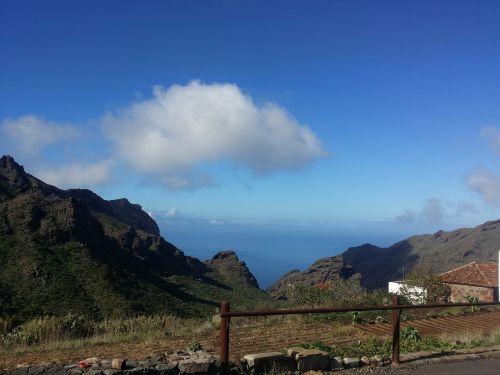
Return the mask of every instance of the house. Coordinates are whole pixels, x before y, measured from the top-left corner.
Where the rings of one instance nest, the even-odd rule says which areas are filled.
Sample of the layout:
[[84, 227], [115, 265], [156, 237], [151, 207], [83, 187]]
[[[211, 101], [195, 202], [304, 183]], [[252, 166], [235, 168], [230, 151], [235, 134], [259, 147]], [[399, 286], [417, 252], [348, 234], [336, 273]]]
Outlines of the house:
[[[500, 301], [499, 296], [499, 288], [500, 270], [499, 266], [500, 260], [500, 250], [499, 253], [499, 262], [478, 262], [474, 261], [463, 266], [451, 270], [441, 274], [439, 276], [443, 282], [450, 286], [451, 291], [450, 302], [468, 302], [466, 299], [467, 296], [477, 297], [481, 302], [489, 302]], [[422, 288], [414, 287], [407, 290], [410, 294], [409, 299], [414, 303], [421, 303], [425, 300], [426, 291]], [[391, 281], [388, 286], [388, 292], [395, 294], [401, 294], [400, 290], [405, 283], [404, 281]]]
[[[407, 297], [411, 303], [416, 304], [420, 304], [425, 302], [426, 294], [427, 294], [425, 288], [413, 286], [407, 288]], [[402, 294], [401, 290], [405, 285], [405, 281], [392, 281], [388, 283], [388, 292], [392, 294], [400, 295]]]
[[471, 296], [478, 297], [481, 302], [489, 302], [498, 301], [499, 272], [498, 263], [494, 262], [487, 262], [481, 263], [474, 261], [472, 262], [439, 275], [442, 281], [449, 285], [451, 289], [451, 294], [450, 298], [452, 302], [467, 302], [466, 296]]

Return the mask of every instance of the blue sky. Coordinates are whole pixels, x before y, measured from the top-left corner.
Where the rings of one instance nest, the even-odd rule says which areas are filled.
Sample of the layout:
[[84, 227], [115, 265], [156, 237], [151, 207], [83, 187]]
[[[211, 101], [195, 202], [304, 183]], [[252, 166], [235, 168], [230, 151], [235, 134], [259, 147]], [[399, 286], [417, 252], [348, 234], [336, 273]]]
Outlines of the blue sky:
[[383, 228], [395, 236], [472, 225], [500, 217], [500, 3], [496, 1], [227, 1], [3, 1], [0, 5], [0, 152], [11, 154], [32, 173], [60, 187], [89, 187], [106, 198], [128, 197], [165, 223], [168, 238], [168, 220], [214, 225], [227, 224], [313, 226], [357, 229], [363, 234]]

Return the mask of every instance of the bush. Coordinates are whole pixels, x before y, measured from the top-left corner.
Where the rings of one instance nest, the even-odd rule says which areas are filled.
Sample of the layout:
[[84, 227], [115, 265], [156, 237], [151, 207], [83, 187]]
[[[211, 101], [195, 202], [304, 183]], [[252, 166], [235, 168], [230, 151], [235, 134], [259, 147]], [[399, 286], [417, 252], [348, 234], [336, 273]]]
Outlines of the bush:
[[444, 303], [448, 302], [451, 294], [451, 290], [449, 286], [441, 281], [438, 275], [432, 272], [430, 268], [419, 265], [412, 268], [405, 280], [400, 290], [401, 295], [410, 303]]
[[366, 304], [369, 294], [361, 285], [358, 279], [345, 280], [339, 279], [334, 282], [322, 284], [317, 286], [307, 286], [297, 283], [289, 286], [287, 292], [287, 298], [290, 304], [296, 306], [306, 306], [310, 307], [329, 306], [353, 306]]
[[198, 351], [203, 350], [203, 346], [202, 345], [199, 341], [193, 339], [186, 349], [187, 351], [191, 351], [195, 352]]

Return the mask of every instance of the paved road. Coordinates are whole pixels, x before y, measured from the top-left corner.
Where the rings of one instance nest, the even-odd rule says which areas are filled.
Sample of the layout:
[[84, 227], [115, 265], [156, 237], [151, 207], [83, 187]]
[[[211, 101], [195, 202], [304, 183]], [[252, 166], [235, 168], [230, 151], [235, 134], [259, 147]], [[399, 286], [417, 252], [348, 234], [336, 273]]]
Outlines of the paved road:
[[484, 359], [482, 360], [476, 360], [460, 362], [435, 364], [436, 365], [423, 365], [414, 369], [394, 369], [389, 373], [396, 375], [500, 375], [500, 359]]

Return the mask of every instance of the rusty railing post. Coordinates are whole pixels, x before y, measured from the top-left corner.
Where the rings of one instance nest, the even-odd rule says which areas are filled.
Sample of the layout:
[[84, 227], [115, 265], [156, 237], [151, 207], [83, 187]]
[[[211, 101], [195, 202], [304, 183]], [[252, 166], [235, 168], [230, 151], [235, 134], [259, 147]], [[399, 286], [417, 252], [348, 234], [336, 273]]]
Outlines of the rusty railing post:
[[230, 303], [227, 301], [222, 301], [220, 307], [221, 316], [220, 329], [220, 357], [221, 369], [224, 374], [228, 373], [227, 372], [229, 361], [229, 328], [230, 318], [223, 315], [224, 313], [228, 313], [230, 310]]
[[[400, 361], [400, 323], [401, 309], [392, 309], [392, 329], [393, 333], [392, 344], [392, 365], [398, 365]], [[392, 301], [392, 305], [399, 305], [399, 297], [396, 295], [394, 295]]]

